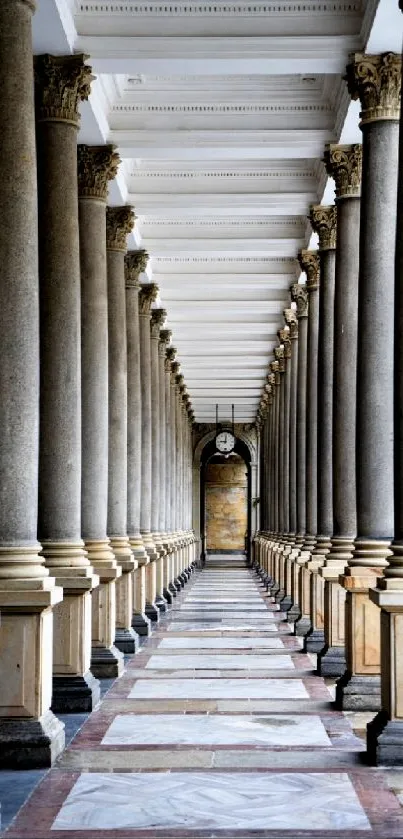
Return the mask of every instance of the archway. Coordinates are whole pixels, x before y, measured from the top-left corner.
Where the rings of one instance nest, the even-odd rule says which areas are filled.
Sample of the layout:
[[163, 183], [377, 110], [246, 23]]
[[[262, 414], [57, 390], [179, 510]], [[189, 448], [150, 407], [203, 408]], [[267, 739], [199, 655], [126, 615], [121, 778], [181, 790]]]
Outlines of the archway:
[[200, 519], [201, 559], [204, 565], [208, 553], [235, 554], [245, 553], [248, 562], [250, 558], [250, 552], [252, 521], [252, 489], [251, 456], [249, 448], [243, 440], [236, 438], [234, 453], [226, 457], [217, 453], [214, 437], [203, 448], [200, 461]]

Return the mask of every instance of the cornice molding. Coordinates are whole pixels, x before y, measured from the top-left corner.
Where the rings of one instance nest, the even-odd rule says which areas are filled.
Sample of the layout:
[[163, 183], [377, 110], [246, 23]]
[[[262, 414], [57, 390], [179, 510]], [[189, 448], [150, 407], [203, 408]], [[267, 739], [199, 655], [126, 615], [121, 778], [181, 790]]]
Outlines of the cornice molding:
[[126, 2], [98, 2], [78, 2], [77, 13], [83, 15], [96, 15], [160, 17], [183, 16], [192, 18], [201, 16], [228, 17], [249, 16], [247, 17], [291, 15], [316, 15], [331, 14], [356, 15], [361, 14], [361, 2], [345, 2], [345, 0], [326, 0], [312, 0], [303, 4], [290, 0], [274, 4], [263, 0], [254, 0], [250, 3], [244, 2], [218, 3], [214, 0], [200, 3], [194, 3], [187, 0], [177, 0], [173, 3], [163, 3], [152, 0], [145, 2], [130, 3]]
[[292, 114], [305, 113], [333, 113], [333, 109], [330, 104], [289, 104], [283, 105], [279, 103], [271, 104], [232, 104], [222, 103], [174, 104], [160, 104], [155, 103], [145, 104], [129, 103], [125, 104], [115, 104], [111, 110], [111, 114], [128, 113], [169, 114], [187, 113], [204, 115], [209, 114], [231, 115], [235, 114], [288, 113]]

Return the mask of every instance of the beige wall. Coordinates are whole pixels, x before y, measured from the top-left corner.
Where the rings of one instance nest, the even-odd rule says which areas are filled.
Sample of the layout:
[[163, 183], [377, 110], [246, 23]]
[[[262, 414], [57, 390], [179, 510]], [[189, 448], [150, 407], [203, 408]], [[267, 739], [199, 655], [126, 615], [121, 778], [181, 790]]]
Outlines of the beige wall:
[[241, 458], [235, 457], [228, 460], [222, 459], [210, 462], [206, 470], [206, 481], [205, 485], [206, 501], [206, 518], [207, 550], [245, 550], [245, 537], [247, 530], [247, 467]]

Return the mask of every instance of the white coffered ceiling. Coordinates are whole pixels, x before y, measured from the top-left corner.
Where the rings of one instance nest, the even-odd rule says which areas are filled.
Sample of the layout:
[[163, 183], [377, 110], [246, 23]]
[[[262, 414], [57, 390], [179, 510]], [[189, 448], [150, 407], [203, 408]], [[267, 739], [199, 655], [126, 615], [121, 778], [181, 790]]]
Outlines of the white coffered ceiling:
[[307, 217], [310, 203], [328, 201], [332, 194], [321, 160], [326, 141], [360, 141], [357, 103], [350, 104], [342, 76], [351, 51], [400, 51], [403, 26], [397, 0], [275, 0], [125, 0], [39, 0], [34, 22], [34, 51], [60, 54], [77, 51], [86, 53], [97, 77], [89, 102], [83, 106], [79, 142], [115, 142], [123, 160], [117, 181], [111, 186], [110, 203], [132, 203], [138, 218], [130, 247], [145, 247], [151, 256], [147, 276], [158, 284], [197, 421], [213, 421], [217, 402], [220, 406], [220, 418], [229, 417], [234, 402], [236, 421], [253, 422], [285, 305], [289, 303], [289, 285], [300, 275], [295, 259], [298, 249], [309, 244], [311, 232]]

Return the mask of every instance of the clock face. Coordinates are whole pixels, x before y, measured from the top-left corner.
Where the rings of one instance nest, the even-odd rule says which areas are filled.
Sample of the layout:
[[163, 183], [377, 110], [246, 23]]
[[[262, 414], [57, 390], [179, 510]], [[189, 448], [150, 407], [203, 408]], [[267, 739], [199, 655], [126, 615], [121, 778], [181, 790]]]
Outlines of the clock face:
[[234, 449], [235, 441], [233, 434], [227, 431], [223, 431], [217, 435], [215, 442], [216, 442], [216, 447], [218, 451], [225, 453], [231, 452]]

